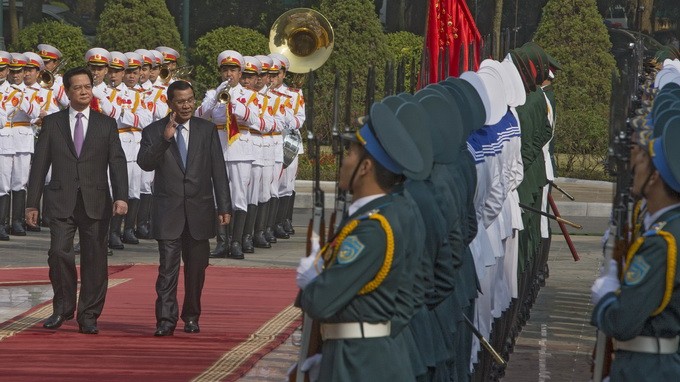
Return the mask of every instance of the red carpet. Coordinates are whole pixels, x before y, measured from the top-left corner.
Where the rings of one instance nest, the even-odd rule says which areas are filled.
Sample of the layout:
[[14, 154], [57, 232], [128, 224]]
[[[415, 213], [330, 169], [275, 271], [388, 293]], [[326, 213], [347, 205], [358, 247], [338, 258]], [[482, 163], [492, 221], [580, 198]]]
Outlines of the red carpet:
[[[294, 280], [294, 270], [278, 269], [208, 267], [202, 301], [201, 334], [186, 334], [180, 321], [173, 337], [155, 338], [153, 334], [155, 327], [154, 313], [156, 266], [142, 265], [112, 270], [105, 308], [98, 322], [100, 335], [85, 335], [77, 333], [77, 323], [73, 319], [56, 331], [41, 328], [41, 320], [51, 313], [51, 302], [36, 307], [22, 315], [0, 325], [0, 357], [2, 364], [2, 380], [14, 381], [141, 381], [236, 380], [251, 368], [254, 363], [285, 340], [299, 323], [299, 310], [290, 307], [297, 291]], [[31, 281], [46, 277], [46, 269], [32, 268], [33, 275], [28, 271], [0, 270], [0, 282], [19, 281], [18, 277], [9, 277], [10, 271], [21, 273]], [[178, 297], [181, 304], [183, 287], [181, 276]]]

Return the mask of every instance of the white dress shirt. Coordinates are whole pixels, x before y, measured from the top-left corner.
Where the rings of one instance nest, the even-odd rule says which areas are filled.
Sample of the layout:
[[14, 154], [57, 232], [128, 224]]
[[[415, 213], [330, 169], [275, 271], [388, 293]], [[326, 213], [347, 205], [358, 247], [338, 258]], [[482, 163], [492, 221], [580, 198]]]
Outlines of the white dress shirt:
[[81, 112], [77, 111], [71, 107], [69, 107], [69, 123], [72, 140], [74, 137], [74, 132], [75, 126], [77, 119], [76, 114], [80, 113], [84, 114], [81, 120], [83, 128], [83, 138], [85, 138], [87, 133], [89, 122], [90, 110], [89, 106]]
[[356, 200], [349, 206], [348, 211], [348, 216], [350, 216], [360, 209], [361, 208], [366, 205], [372, 201], [385, 195], [387, 195], [383, 193], [381, 194], [377, 194], [363, 197]]
[[[187, 151], [188, 153], [189, 141], [189, 136], [190, 136], [189, 132], [190, 124], [190, 120], [188, 120], [184, 123], [180, 123], [183, 127], [184, 128], [180, 131], [183, 137], [187, 147]], [[174, 136], [176, 141], [177, 141], [178, 136], [176, 135], [180, 133], [179, 129], [177, 129]]]

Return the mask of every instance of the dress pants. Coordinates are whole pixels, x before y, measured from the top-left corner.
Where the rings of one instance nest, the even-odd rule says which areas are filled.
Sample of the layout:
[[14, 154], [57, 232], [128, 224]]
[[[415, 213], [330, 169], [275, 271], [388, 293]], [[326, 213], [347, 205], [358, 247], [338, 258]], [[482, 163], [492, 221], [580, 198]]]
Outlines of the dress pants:
[[181, 318], [185, 321], [198, 321], [201, 311], [201, 305], [200, 300], [205, 278], [205, 270], [208, 266], [210, 249], [209, 240], [195, 240], [191, 235], [186, 221], [184, 229], [179, 238], [170, 240], [157, 240], [158, 244], [160, 257], [159, 272], [156, 284], [157, 299], [155, 305], [156, 318], [158, 327], [174, 328], [179, 318], [178, 313], [177, 288], [181, 259], [184, 263], [184, 280], [185, 290]]
[[81, 193], [78, 192], [76, 205], [72, 216], [68, 218], [57, 218], [51, 217], [49, 221], [51, 241], [48, 253], [49, 276], [54, 293], [53, 306], [53, 314], [70, 315], [76, 310], [77, 275], [73, 242], [76, 229], [80, 232], [80, 238], [81, 292], [79, 297], [77, 318], [80, 325], [87, 326], [94, 325], [103, 308], [108, 287], [107, 260], [108, 227], [110, 215], [100, 220], [89, 218], [86, 213]]

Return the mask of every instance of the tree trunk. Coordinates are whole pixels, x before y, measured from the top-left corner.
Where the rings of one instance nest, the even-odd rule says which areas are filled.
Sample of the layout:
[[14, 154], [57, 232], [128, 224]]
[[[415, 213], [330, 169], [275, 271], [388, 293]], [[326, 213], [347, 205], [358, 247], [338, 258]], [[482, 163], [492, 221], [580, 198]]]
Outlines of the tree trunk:
[[15, 45], [18, 41], [19, 28], [17, 10], [16, 4], [16, 0], [9, 0], [9, 12], [10, 34], [10, 41], [11, 45]]
[[392, 0], [387, 2], [385, 15], [386, 19], [386, 31], [389, 33], [405, 30], [405, 0]]
[[654, 8], [654, 0], [640, 0], [640, 5], [644, 7], [641, 13], [641, 24], [640, 31], [647, 34], [651, 34], [655, 31]]
[[501, 37], [502, 16], [503, 12], [503, 0], [496, 0], [494, 16], [493, 21], [493, 49], [492, 54], [495, 59], [500, 59], [502, 54]]

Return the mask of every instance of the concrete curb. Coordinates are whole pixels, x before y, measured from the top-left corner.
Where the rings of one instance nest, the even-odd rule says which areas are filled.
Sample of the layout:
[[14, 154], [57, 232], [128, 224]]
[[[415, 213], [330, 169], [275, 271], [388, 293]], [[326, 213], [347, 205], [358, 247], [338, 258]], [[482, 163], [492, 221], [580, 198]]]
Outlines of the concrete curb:
[[[611, 215], [612, 203], [583, 202], [557, 201], [556, 203], [561, 215], [566, 216], [578, 217], [607, 218]], [[306, 210], [312, 208], [313, 203], [312, 191], [314, 182], [305, 180], [296, 180], [296, 190], [295, 209]], [[323, 181], [320, 186], [324, 192], [325, 208], [332, 209], [335, 201], [335, 182]], [[610, 182], [595, 181], [565, 178], [559, 178], [555, 180], [561, 184], [577, 184], [587, 186], [591, 185], [599, 188], [611, 186]]]

